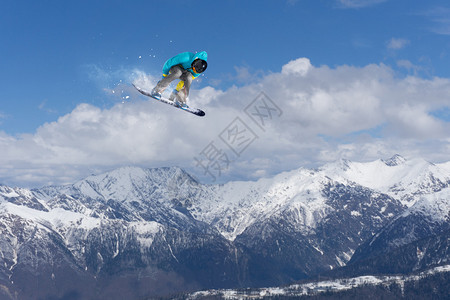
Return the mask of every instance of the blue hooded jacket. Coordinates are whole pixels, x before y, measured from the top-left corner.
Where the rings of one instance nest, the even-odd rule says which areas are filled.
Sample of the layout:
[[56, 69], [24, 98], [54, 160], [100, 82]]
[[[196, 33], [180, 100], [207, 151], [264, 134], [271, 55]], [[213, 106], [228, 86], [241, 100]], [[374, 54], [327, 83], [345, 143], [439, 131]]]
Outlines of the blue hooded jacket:
[[171, 58], [166, 61], [163, 67], [163, 76], [167, 76], [168, 75], [170, 70], [173, 66], [180, 65], [185, 69], [189, 71], [194, 77], [194, 78], [199, 76], [201, 74], [197, 73], [196, 73], [192, 70], [191, 65], [194, 60], [198, 58], [207, 61], [207, 52], [205, 51], [204, 51], [196, 53], [188, 52], [181, 53]]

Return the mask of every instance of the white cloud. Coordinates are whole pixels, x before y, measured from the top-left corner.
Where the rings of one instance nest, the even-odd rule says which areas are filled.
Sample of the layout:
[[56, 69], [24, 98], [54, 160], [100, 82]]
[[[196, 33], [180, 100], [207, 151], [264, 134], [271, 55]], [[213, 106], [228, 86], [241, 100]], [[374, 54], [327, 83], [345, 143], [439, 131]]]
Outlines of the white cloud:
[[310, 68], [312, 67], [310, 62], [308, 59], [304, 58], [298, 58], [300, 59], [293, 60], [291, 61], [287, 64], [282, 67], [282, 72], [280, 72], [284, 75], [295, 75], [297, 74], [301, 76], [305, 76]]
[[433, 24], [430, 29], [433, 32], [437, 34], [446, 35], [450, 35], [450, 8], [442, 6], [438, 6], [421, 13], [421, 15], [423, 15], [429, 19], [432, 23]]
[[[449, 159], [450, 124], [429, 113], [447, 107], [450, 90], [450, 80], [446, 78], [423, 79], [413, 76], [399, 79], [390, 67], [382, 64], [362, 67], [340, 66], [335, 68], [313, 66], [307, 58], [300, 58], [283, 65], [280, 73], [272, 73], [261, 78], [257, 82], [223, 91], [209, 87], [192, 91], [190, 104], [204, 109], [207, 114], [203, 119], [140, 95], [128, 85], [130, 100], [107, 109], [81, 103], [70, 113], [61, 117], [55, 122], [43, 124], [32, 134], [15, 137], [0, 132], [0, 183], [37, 186], [50, 183], [55, 184], [70, 182], [88, 175], [123, 165], [138, 165], [148, 167], [178, 165], [187, 169], [205, 180], [209, 178], [194, 160], [212, 141], [222, 152], [232, 153], [219, 136], [237, 116], [256, 134], [257, 138], [238, 156], [233, 157], [228, 170], [223, 170], [220, 180], [235, 178], [252, 178], [302, 166], [312, 166], [343, 157], [356, 160], [368, 160], [400, 153], [404, 155], [418, 155], [432, 161]], [[261, 129], [243, 112], [262, 91], [283, 111], [281, 117], [276, 116]], [[149, 90], [157, 80], [138, 71], [133, 71], [134, 82]]]
[[391, 38], [387, 44], [387, 48], [393, 50], [399, 50], [403, 48], [409, 44], [410, 42], [409, 40], [400, 38]]
[[342, 6], [346, 8], [360, 8], [374, 5], [382, 3], [387, 1], [389, 0], [338, 0], [338, 3]]
[[419, 68], [419, 66], [413, 64], [411, 61], [407, 60], [400, 60], [398, 61], [397, 62], [397, 66], [404, 68], [408, 70], [415, 70]]

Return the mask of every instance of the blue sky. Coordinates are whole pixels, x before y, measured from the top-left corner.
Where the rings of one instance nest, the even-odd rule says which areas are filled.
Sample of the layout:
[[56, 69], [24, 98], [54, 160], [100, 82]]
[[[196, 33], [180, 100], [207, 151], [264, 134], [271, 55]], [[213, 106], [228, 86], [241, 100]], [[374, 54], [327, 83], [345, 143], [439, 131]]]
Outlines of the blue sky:
[[[248, 91], [263, 90], [275, 98], [299, 95], [303, 90], [287, 91], [298, 84], [294, 80], [286, 90], [279, 87], [284, 83], [271, 87], [271, 76], [297, 74], [303, 72], [281, 72], [284, 66], [301, 58], [307, 59], [314, 70], [334, 80], [349, 77], [350, 82], [318, 82], [310, 78], [298, 87], [312, 81], [318, 89], [329, 84], [326, 90], [330, 94], [344, 84], [357, 85], [357, 76], [375, 76], [367, 81], [387, 85], [367, 97], [377, 98], [385, 106], [380, 90], [388, 90], [391, 85], [399, 90], [388, 99], [402, 98], [402, 87], [429, 91], [422, 97], [437, 99], [425, 105], [419, 100], [403, 113], [424, 112], [423, 120], [434, 131], [445, 130], [449, 120], [449, 105], [447, 81], [450, 77], [450, 8], [448, 1], [382, 0], [193, 1], [189, 0], [149, 1], [22, 1], [4, 0], [0, 12], [0, 32], [3, 41], [0, 47], [0, 132], [3, 136], [4, 151], [24, 152], [24, 159], [5, 157], [6, 168], [0, 181], [30, 184], [55, 182], [60, 173], [50, 173], [40, 180], [39, 176], [53, 167], [52, 163], [37, 163], [34, 156], [24, 150], [30, 142], [55, 153], [58, 143], [41, 133], [53, 126], [64, 132], [62, 124], [80, 111], [80, 104], [99, 111], [103, 117], [123, 104], [141, 105], [144, 100], [127, 87], [139, 75], [154, 85], [165, 60], [180, 52], [206, 50], [208, 54], [208, 70], [193, 86], [206, 97], [201, 103], [210, 111], [215, 109], [208, 107], [217, 97], [227, 109], [249, 104], [255, 96]], [[411, 155], [427, 156], [423, 139], [416, 144], [410, 141], [420, 136], [430, 136], [426, 130], [411, 132], [405, 128], [385, 126], [401, 121], [390, 119], [386, 116], [366, 125], [335, 132], [314, 128], [309, 134], [330, 146], [324, 153], [363, 139], [364, 134], [380, 143], [388, 144], [386, 130], [405, 137], [405, 149], [414, 145]], [[61, 160], [53, 163], [62, 169], [73, 168], [80, 171], [63, 177], [68, 181], [92, 171], [103, 170], [117, 166], [113, 158], [105, 162], [92, 161], [87, 168], [80, 162]], [[175, 156], [162, 159], [143, 157], [131, 159], [116, 153], [117, 165], [134, 164], [149, 166], [178, 164], [189, 169]], [[234, 168], [242, 171], [229, 171], [228, 178], [255, 178], [256, 174], [268, 175], [288, 167], [266, 167], [246, 173], [247, 168], [236, 163]], [[234, 111], [204, 139], [197, 142], [202, 146], [214, 139], [233, 118]], [[446, 160], [445, 150], [448, 145], [448, 135], [443, 134], [436, 136], [431, 144], [438, 143], [444, 152], [429, 159]], [[352, 154], [350, 158], [367, 159], [392, 152], [395, 148], [386, 146], [385, 150], [370, 154]], [[14, 168], [22, 168], [31, 162], [36, 163], [36, 174], [26, 168], [22, 175], [9, 175]], [[269, 158], [269, 152], [260, 155], [254, 148], [255, 156], [241, 157], [240, 163]], [[190, 149], [184, 151], [188, 160], [202, 149]], [[327, 160], [322, 158], [309, 156], [305, 164]], [[156, 107], [163, 114], [183, 118], [173, 112]], [[411, 103], [406, 100], [394, 108], [403, 108]], [[292, 127], [305, 124], [305, 120], [297, 124], [294, 120]], [[290, 165], [280, 160], [275, 159], [279, 165]], [[338, 151], [332, 158], [345, 155]], [[313, 147], [306, 153], [318, 151]], [[319, 102], [312, 102], [312, 110]]]

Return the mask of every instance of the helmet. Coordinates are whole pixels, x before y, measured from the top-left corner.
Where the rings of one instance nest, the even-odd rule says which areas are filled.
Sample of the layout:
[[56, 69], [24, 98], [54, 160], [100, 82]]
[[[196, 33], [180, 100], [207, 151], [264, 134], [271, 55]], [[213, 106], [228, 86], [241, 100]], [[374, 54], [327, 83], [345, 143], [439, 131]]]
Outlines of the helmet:
[[201, 73], [205, 71], [207, 67], [207, 62], [204, 60], [198, 58], [194, 60], [191, 66], [192, 66], [194, 72], [197, 73]]

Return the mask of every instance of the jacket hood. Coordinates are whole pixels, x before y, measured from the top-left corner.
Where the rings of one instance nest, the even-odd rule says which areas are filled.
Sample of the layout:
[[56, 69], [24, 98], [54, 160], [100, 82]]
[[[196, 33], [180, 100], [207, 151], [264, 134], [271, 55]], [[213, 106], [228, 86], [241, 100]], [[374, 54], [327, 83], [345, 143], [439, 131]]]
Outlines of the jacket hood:
[[205, 51], [201, 51], [203, 52], [199, 52], [194, 55], [193, 60], [198, 59], [196, 58], [201, 59], [203, 59], [201, 60], [207, 61], [207, 52]]

